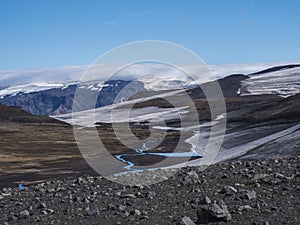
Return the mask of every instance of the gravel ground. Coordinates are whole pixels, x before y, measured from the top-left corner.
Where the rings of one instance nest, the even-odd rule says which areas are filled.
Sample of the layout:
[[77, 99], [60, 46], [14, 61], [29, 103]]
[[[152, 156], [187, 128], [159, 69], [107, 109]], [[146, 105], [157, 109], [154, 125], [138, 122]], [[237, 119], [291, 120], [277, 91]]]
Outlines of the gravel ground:
[[[209, 167], [203, 171], [199, 167], [181, 169], [168, 179], [158, 183], [147, 186], [135, 185], [136, 186], [123, 185], [108, 180], [102, 177], [83, 176], [72, 179], [58, 180], [52, 180], [20, 189], [16, 188], [4, 188], [0, 193], [0, 224], [99, 224], [103, 225], [110, 224], [147, 224], [151, 225], [182, 224], [186, 225], [199, 224], [247, 224], [256, 225], [281, 224], [300, 224], [300, 171], [300, 157], [291, 159], [278, 159], [254, 161], [242, 161], [218, 164]], [[154, 179], [159, 175], [164, 176], [168, 171], [158, 170], [145, 173]], [[134, 175], [126, 174], [117, 179], [139, 178], [143, 175], [138, 173]]]

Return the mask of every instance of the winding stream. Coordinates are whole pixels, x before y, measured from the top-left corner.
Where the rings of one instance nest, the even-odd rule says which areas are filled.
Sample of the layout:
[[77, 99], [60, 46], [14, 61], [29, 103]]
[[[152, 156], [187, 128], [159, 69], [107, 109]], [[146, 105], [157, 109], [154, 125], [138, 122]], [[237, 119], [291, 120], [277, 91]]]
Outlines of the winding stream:
[[[134, 168], [135, 164], [134, 162], [124, 159], [124, 157], [133, 156], [139, 156], [150, 155], [166, 157], [170, 158], [171, 157], [200, 157], [202, 156], [193, 151], [185, 152], [170, 152], [166, 153], [156, 152], [148, 152], [146, 151], [151, 149], [148, 145], [151, 143], [156, 142], [156, 140], [146, 140], [143, 144], [142, 148], [140, 149], [135, 149], [135, 153], [128, 153], [120, 154], [113, 156], [116, 158], [120, 161], [126, 164], [128, 164], [123, 168], [127, 170], [127, 171], [115, 174], [116, 175], [122, 174], [130, 172], [143, 172], [143, 170], [141, 169]], [[151, 170], [154, 170], [159, 168], [151, 168]]]

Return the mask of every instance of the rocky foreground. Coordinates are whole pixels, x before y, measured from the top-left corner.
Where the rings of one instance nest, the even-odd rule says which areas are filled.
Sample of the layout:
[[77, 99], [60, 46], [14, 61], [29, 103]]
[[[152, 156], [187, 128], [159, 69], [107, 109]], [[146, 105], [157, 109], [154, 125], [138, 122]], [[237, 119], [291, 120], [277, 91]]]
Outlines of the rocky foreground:
[[[198, 168], [184, 168], [165, 181], [147, 186], [125, 186], [108, 180], [102, 177], [83, 176], [72, 179], [54, 180], [22, 188], [4, 188], [0, 193], [0, 224], [99, 224], [103, 225], [110, 224], [147, 224], [151, 225], [180, 224], [188, 225], [213, 223], [218, 224], [249, 224], [254, 225], [281, 224], [300, 224], [300, 171], [300, 158], [292, 159], [278, 159], [255, 161], [243, 161], [213, 165], [205, 170]], [[160, 170], [148, 172], [154, 178], [158, 175], [164, 175], [165, 171]], [[133, 176], [140, 177], [141, 173]], [[122, 177], [131, 176], [127, 174]]]

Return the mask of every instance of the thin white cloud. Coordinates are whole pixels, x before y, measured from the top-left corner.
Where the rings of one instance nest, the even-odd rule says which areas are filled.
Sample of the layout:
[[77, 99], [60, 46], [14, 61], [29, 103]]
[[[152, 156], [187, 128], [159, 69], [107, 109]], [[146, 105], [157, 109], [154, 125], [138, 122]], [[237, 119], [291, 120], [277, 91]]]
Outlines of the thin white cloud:
[[[75, 81], [79, 81], [82, 77], [87, 68], [89, 68], [89, 74], [82, 80], [97, 80], [101, 81], [101, 78], [107, 77], [111, 71], [120, 68], [120, 65], [95, 65], [91, 66], [68, 66], [55, 68], [51, 68], [32, 70], [18, 70], [0, 71], [0, 87], [4, 87], [24, 85], [34, 83], [41, 83], [41, 82], [66, 84]], [[154, 63], [145, 65], [139, 64], [132, 65], [124, 68], [114, 75], [114, 79], [138, 79], [143, 81], [147, 87], [158, 88], [162, 88], [163, 81], [167, 85], [172, 85], [172, 81], [179, 80], [189, 83], [191, 78], [181, 71], [164, 64], [152, 64]], [[213, 65], [207, 65], [211, 73], [208, 73], [206, 66], [192, 65], [181, 65], [180, 67], [186, 72], [192, 74], [197, 74], [200, 79], [200, 82], [204, 82], [229, 75], [238, 73], [247, 74], [263, 70], [275, 66], [290, 64], [284, 61], [283, 63], [268, 63], [246, 64], [235, 64]]]

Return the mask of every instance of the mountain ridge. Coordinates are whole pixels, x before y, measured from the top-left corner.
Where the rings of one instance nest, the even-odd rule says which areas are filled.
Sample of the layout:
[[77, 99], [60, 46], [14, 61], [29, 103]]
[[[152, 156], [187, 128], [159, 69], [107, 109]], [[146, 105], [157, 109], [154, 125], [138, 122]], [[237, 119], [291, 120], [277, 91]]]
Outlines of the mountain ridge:
[[[167, 92], [171, 90], [153, 91], [146, 90], [142, 81], [135, 81], [115, 80], [113, 81], [108, 81], [103, 84], [92, 82], [84, 84], [70, 84], [66, 86], [58, 88], [53, 88], [45, 90], [27, 93], [20, 93], [9, 96], [2, 96], [0, 103], [9, 106], [18, 106], [35, 115], [59, 115], [72, 112], [73, 101], [76, 89], [78, 87], [85, 89], [85, 95], [87, 96], [91, 93], [99, 93], [95, 107], [99, 107], [135, 98], [143, 97], [154, 94]], [[256, 75], [271, 74], [274, 72], [292, 70], [300, 66], [300, 64], [291, 64], [289, 65], [285, 65], [273, 67], [253, 73], [247, 75], [243, 74], [233, 74], [217, 80], [223, 92], [225, 98], [241, 96], [271, 94], [276, 95], [288, 96], [299, 93], [298, 86], [295, 87], [296, 92], [290, 92], [286, 91], [286, 87], [281, 87], [282, 83], [274, 88], [279, 88], [279, 91], [265, 89], [260, 85], [264, 85], [265, 81], [257, 82]], [[197, 99], [206, 97], [202, 90], [196, 87], [185, 88], [191, 93], [189, 94], [192, 99]], [[131, 82], [135, 82], [129, 91], [127, 89], [126, 97], [115, 100], [115, 99], [123, 88]], [[207, 82], [199, 86], [208, 87], [211, 83], [211, 82]], [[276, 78], [280, 79], [279, 74]], [[118, 86], [118, 81], [121, 84]]]

